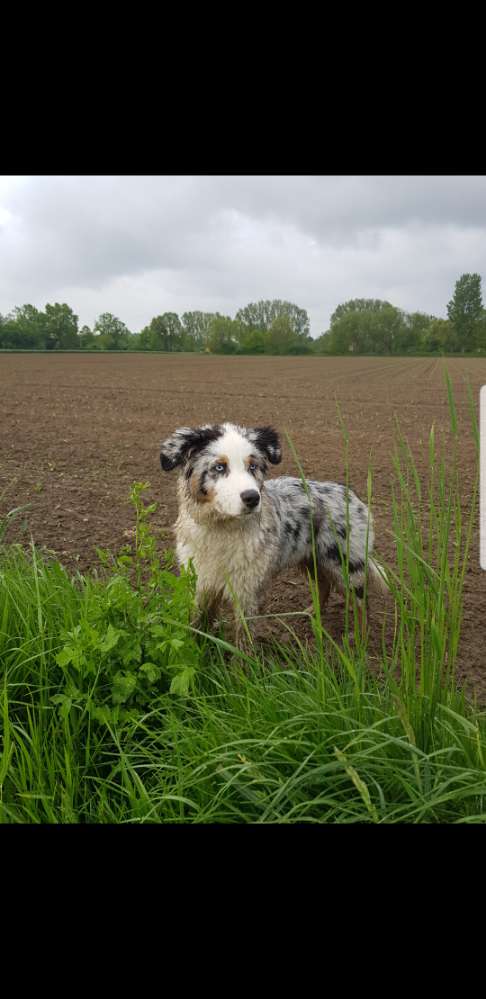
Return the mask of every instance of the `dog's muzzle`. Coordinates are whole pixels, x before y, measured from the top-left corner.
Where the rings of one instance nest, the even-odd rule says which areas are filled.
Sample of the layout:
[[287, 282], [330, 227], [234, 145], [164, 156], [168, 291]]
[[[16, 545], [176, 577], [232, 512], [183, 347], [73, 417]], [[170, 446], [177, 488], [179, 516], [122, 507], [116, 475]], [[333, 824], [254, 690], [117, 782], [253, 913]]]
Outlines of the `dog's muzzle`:
[[258, 504], [260, 500], [260, 495], [258, 491], [249, 489], [241, 492], [240, 496], [245, 506], [250, 510], [255, 508]]

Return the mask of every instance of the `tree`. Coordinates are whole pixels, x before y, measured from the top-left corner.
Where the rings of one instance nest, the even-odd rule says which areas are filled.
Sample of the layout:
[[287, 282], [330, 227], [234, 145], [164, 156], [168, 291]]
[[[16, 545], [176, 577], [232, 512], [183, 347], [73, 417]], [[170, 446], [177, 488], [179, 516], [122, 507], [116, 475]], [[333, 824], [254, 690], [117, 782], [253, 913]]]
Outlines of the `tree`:
[[182, 350], [183, 346], [183, 329], [182, 324], [177, 314], [172, 312], [167, 312], [158, 318], [161, 322], [161, 329], [162, 325], [165, 331], [164, 336], [164, 350], [171, 351], [178, 350]]
[[481, 315], [477, 323], [477, 349], [483, 352], [486, 350], [486, 309], [483, 308]]
[[24, 306], [14, 308], [13, 313], [8, 324], [10, 333], [14, 340], [12, 346], [25, 349], [45, 349], [46, 344], [45, 323], [45, 317], [43, 313], [31, 304], [25, 304]]
[[131, 333], [127, 341], [127, 351], [138, 351], [141, 349], [140, 342], [140, 333]]
[[331, 353], [362, 353], [390, 354], [397, 350], [399, 341], [403, 341], [404, 325], [404, 314], [387, 301], [375, 299], [352, 299], [338, 305], [331, 317], [330, 326], [326, 341], [321, 344], [319, 349]]
[[139, 341], [139, 348], [142, 350], [157, 350], [162, 351], [167, 348], [167, 331], [162, 316], [158, 316], [153, 318], [148, 326], [147, 326], [140, 332]]
[[449, 320], [432, 318], [423, 340], [425, 349], [432, 352], [452, 352], [454, 349], [454, 342], [455, 336], [453, 327]]
[[81, 349], [92, 350], [99, 349], [99, 345], [98, 343], [99, 339], [87, 325], [83, 325], [79, 334], [79, 345]]
[[185, 349], [194, 350], [203, 350], [207, 345], [210, 327], [213, 319], [218, 317], [220, 313], [213, 313], [198, 311], [185, 312], [182, 316], [183, 330], [183, 340]]
[[44, 327], [46, 338], [46, 349], [74, 349], [79, 346], [78, 333], [78, 318], [66, 303], [62, 304], [56, 303], [54, 305], [46, 304], [45, 311]]
[[404, 338], [404, 314], [388, 302], [358, 299], [345, 303], [337, 308], [331, 318], [331, 326], [325, 346], [329, 353], [344, 354], [348, 353], [365, 354], [391, 354], [397, 351], [397, 346]]
[[447, 306], [448, 317], [454, 328], [455, 336], [455, 349], [462, 352], [474, 349], [478, 344], [482, 314], [481, 278], [479, 274], [472, 274], [466, 273], [461, 276], [456, 283], [453, 297]]
[[290, 348], [295, 344], [297, 338], [288, 315], [279, 315], [273, 322], [265, 338], [265, 352], [272, 354], [286, 354], [290, 352]]
[[372, 338], [372, 352], [382, 354], [391, 354], [399, 352], [399, 344], [404, 338], [406, 328], [404, 318], [404, 313], [399, 309], [387, 303], [385, 307], [376, 314], [372, 312], [367, 314], [375, 317], [375, 322], [369, 320], [373, 331]]
[[329, 331], [329, 352], [333, 354], [341, 354], [367, 352], [369, 346], [366, 341], [366, 319], [355, 313], [343, 314], [339, 320], [335, 320]]
[[307, 336], [300, 336], [293, 341], [289, 348], [288, 353], [294, 355], [313, 354], [314, 344], [314, 339], [309, 335]]
[[426, 348], [427, 337], [434, 317], [418, 311], [413, 313], [403, 313], [403, 320], [401, 328], [398, 332], [395, 340], [394, 353], [413, 353]]
[[352, 299], [338, 305], [331, 317], [330, 324], [332, 329], [334, 324], [344, 316], [350, 313], [364, 312], [369, 313], [377, 313], [385, 309], [392, 307], [389, 301], [372, 299]]
[[5, 349], [12, 349], [19, 348], [23, 345], [20, 341], [19, 332], [15, 321], [12, 316], [6, 316], [1, 318], [0, 329], [0, 348]]
[[50, 350], [75, 348], [79, 346], [78, 335], [78, 318], [67, 304], [54, 303], [46, 305], [44, 313], [29, 303], [20, 307], [16, 307], [4, 323], [3, 328], [2, 342], [6, 345], [6, 340], [13, 347], [28, 349]]
[[164, 314], [154, 317], [148, 325], [141, 331], [139, 338], [139, 349], [146, 350], [171, 351], [183, 349], [183, 328], [179, 318], [176, 313], [164, 313]]
[[325, 354], [327, 355], [332, 353], [332, 340], [330, 330], [327, 330], [314, 340], [313, 345], [313, 349], [314, 353], [319, 354]]
[[307, 336], [310, 331], [310, 324], [307, 311], [290, 302], [279, 300], [261, 300], [255, 303], [251, 303], [236, 313], [235, 319], [247, 326], [262, 330], [269, 331], [274, 321], [281, 316], [286, 316], [289, 320], [291, 328], [296, 336]]
[[94, 328], [99, 337], [98, 343], [101, 349], [110, 350], [118, 349], [119, 350], [127, 349], [130, 335], [130, 331], [122, 321], [110, 313], [102, 313], [96, 321]]
[[219, 316], [215, 316], [210, 325], [207, 346], [212, 353], [217, 353], [232, 354], [238, 352], [238, 340], [236, 334], [238, 326], [230, 317]]
[[266, 333], [262, 330], [252, 327], [247, 327], [240, 323], [240, 330], [238, 334], [239, 346], [240, 353], [247, 354], [264, 354]]

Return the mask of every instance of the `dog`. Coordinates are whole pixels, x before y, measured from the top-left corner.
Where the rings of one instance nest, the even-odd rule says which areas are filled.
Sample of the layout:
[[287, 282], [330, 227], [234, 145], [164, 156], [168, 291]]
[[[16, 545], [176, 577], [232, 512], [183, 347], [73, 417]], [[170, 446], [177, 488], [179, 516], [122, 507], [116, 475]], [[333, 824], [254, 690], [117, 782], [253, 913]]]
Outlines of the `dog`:
[[270, 426], [248, 428], [226, 422], [192, 428], [180, 427], [161, 444], [160, 461], [164, 472], [179, 468], [178, 490], [179, 510], [175, 528], [177, 562], [186, 568], [191, 560], [197, 575], [195, 624], [206, 623], [210, 628], [223, 602], [233, 608], [233, 639], [238, 648], [243, 648], [250, 633], [244, 622], [258, 614], [261, 602], [274, 575], [290, 567], [299, 567], [313, 573], [315, 552], [320, 603], [323, 610], [332, 588], [344, 594], [347, 587], [353, 591], [361, 612], [365, 610], [365, 587], [386, 592], [387, 585], [382, 571], [371, 557], [374, 535], [371, 514], [355, 493], [345, 485], [283, 476], [267, 480], [268, 466], [280, 464], [282, 456], [279, 434]]

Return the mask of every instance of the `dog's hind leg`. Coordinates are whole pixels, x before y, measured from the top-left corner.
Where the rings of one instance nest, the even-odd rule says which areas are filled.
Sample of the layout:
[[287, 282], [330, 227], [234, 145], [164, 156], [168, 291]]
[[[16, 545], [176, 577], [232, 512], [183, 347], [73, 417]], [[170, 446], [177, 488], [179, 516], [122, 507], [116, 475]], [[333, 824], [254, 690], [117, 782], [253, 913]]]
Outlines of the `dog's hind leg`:
[[[336, 579], [337, 588], [342, 592], [345, 602], [349, 601], [349, 608], [351, 615], [349, 622], [349, 633], [348, 637], [353, 640], [355, 633], [355, 625], [353, 619], [353, 607], [355, 607], [357, 627], [362, 640], [365, 640], [368, 634], [369, 620], [369, 600], [362, 581], [363, 579], [362, 573], [351, 573], [347, 588], [343, 577]], [[346, 597], [346, 589], [348, 593]]]
[[358, 622], [358, 627], [362, 638], [365, 639], [368, 631], [368, 624], [369, 606], [368, 595], [367, 593], [365, 599], [363, 587], [359, 586], [360, 587], [354, 588], [354, 592], [356, 599]]
[[327, 575], [319, 575], [318, 580], [319, 597], [321, 610], [324, 610], [327, 604], [329, 597], [331, 589], [331, 581]]
[[[318, 572], [318, 589], [320, 609], [322, 613], [325, 609], [328, 602], [331, 590], [331, 581], [328, 575], [323, 572]], [[305, 610], [305, 613], [313, 614], [314, 610], [314, 606], [312, 602]]]

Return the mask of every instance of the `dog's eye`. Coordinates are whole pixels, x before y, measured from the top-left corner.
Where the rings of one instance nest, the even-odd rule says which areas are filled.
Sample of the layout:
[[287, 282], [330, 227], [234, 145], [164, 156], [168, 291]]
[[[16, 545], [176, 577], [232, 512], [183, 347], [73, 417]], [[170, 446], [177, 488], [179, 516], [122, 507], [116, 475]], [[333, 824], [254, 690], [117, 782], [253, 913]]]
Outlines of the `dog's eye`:
[[217, 472], [224, 472], [226, 467], [225, 464], [221, 463], [219, 463], [214, 466], [214, 470]]
[[254, 463], [252, 463], [248, 465], [249, 471], [253, 471], [252, 472], [257, 470], [257, 465]]

